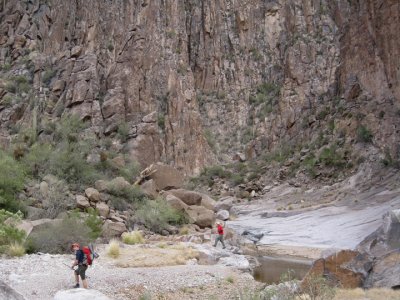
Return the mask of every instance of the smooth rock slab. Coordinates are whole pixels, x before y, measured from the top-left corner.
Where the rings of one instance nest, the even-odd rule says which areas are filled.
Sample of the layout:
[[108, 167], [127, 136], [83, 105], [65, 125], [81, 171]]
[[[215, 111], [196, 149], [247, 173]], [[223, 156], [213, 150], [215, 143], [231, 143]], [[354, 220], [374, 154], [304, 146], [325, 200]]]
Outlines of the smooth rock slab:
[[236, 268], [240, 270], [245, 270], [249, 269], [250, 265], [250, 264], [246, 257], [242, 255], [235, 255], [237, 254], [227, 257], [223, 257], [219, 259], [218, 264], [230, 267], [232, 267]]
[[103, 300], [113, 300], [96, 290], [90, 289], [77, 288], [79, 289], [73, 289], [61, 291], [57, 292], [55, 296], [54, 295], [54, 300], [86, 300], [90, 299]]
[[15, 300], [25, 300], [25, 299], [22, 295], [18, 293], [13, 289], [12, 288], [2, 281], [0, 281], [0, 299]]

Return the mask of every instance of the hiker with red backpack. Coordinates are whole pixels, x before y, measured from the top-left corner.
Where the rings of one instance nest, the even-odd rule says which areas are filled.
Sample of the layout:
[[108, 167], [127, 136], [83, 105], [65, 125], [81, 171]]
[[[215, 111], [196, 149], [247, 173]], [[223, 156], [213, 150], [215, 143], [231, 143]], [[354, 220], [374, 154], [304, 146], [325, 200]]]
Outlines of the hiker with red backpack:
[[218, 233], [213, 246], [216, 247], [218, 242], [221, 242], [224, 250], [226, 248], [224, 242], [224, 229], [222, 223], [223, 222], [218, 221], [216, 222], [217, 228], [217, 233]]
[[[91, 263], [91, 260], [89, 264], [88, 257], [90, 257], [90, 252], [88, 256], [84, 250], [88, 247], [84, 247], [84, 249], [80, 249], [80, 245], [77, 243], [73, 243], [71, 246], [71, 251], [72, 249], [75, 253], [75, 259], [71, 267], [74, 271], [76, 285], [75, 283], [74, 288], [78, 288], [80, 287], [79, 282], [79, 276], [81, 277], [82, 283], [84, 288], [87, 289], [88, 285], [85, 273], [88, 267]], [[74, 268], [75, 266], [79, 267], [75, 270]]]

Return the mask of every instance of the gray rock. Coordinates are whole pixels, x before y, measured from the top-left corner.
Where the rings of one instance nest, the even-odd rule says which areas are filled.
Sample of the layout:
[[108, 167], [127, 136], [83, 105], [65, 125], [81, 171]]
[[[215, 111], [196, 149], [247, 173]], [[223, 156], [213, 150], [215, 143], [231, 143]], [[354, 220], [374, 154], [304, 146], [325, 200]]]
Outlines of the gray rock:
[[25, 298], [20, 294], [13, 289], [5, 283], [2, 281], [0, 281], [0, 299], [9, 300], [25, 300]]
[[96, 189], [92, 188], [88, 188], [85, 190], [85, 194], [89, 199], [89, 200], [93, 202], [97, 202], [100, 201], [100, 195], [98, 191]]
[[103, 225], [102, 230], [102, 235], [107, 238], [117, 237], [121, 236], [122, 233], [127, 231], [126, 225], [124, 223], [120, 222], [113, 222], [110, 220], [106, 220]]
[[103, 216], [101, 217], [107, 218], [109, 216], [110, 210], [109, 206], [105, 203], [104, 202], [100, 202], [96, 204], [96, 208], [98, 211], [100, 216]]
[[218, 260], [218, 264], [222, 265], [236, 268], [240, 270], [247, 270], [250, 268], [250, 264], [246, 257], [242, 255], [240, 255], [234, 254], [234, 255], [227, 257], [223, 257]]
[[228, 211], [226, 210], [221, 210], [217, 212], [216, 217], [217, 219], [225, 221], [228, 220], [230, 215]]
[[81, 195], [76, 195], [76, 205], [78, 208], [82, 208], [84, 209], [90, 207], [90, 204], [87, 198]]
[[57, 292], [55, 296], [54, 295], [54, 300], [85, 300], [89, 299], [104, 300], [113, 300], [96, 290], [90, 289], [77, 288], [79, 289], [73, 289], [61, 291]]

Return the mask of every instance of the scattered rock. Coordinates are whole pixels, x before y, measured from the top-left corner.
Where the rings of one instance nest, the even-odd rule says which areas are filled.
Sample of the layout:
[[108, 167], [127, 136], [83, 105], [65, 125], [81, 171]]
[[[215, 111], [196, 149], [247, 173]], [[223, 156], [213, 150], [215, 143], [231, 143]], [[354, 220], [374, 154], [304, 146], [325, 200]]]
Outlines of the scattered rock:
[[202, 206], [213, 211], [217, 210], [216, 209], [215, 207], [217, 203], [216, 201], [207, 195], [205, 194], [201, 194], [201, 206]]
[[233, 205], [233, 203], [235, 200], [235, 198], [233, 197], [227, 196], [229, 197], [222, 198], [216, 203], [215, 208], [217, 211], [221, 210], [225, 210], [229, 211]]
[[103, 192], [107, 190], [107, 182], [103, 180], [97, 180], [95, 183], [95, 187], [99, 192]]

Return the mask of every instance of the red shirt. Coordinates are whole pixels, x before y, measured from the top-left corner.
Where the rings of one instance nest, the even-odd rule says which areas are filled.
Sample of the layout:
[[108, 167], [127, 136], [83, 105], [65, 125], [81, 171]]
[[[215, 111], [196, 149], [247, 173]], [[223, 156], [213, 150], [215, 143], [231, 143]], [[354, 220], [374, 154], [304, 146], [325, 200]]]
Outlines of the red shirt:
[[217, 226], [217, 230], [219, 235], [223, 235], [224, 231], [223, 233], [223, 227], [222, 226], [218, 224]]

